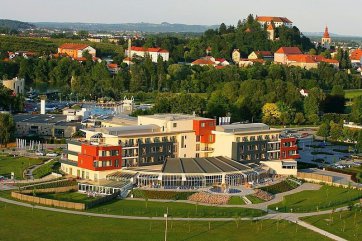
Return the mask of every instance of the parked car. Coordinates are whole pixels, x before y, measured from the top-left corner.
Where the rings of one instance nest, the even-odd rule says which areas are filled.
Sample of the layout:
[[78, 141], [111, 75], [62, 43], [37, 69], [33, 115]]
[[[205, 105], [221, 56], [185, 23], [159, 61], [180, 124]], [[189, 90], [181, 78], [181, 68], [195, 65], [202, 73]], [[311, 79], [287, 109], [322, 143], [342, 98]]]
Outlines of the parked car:
[[35, 155], [40, 156], [44, 156], [44, 153], [40, 152], [36, 152]]
[[47, 153], [46, 156], [49, 157], [56, 157], [59, 155], [56, 153]]

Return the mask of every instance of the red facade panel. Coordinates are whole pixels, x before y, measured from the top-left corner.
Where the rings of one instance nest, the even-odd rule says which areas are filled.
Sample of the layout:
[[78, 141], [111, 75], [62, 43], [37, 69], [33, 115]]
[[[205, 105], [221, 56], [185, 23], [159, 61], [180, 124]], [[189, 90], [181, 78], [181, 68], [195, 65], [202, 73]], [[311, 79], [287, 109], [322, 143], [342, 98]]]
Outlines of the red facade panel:
[[300, 155], [298, 153], [298, 147], [296, 143], [297, 139], [295, 138], [283, 138], [285, 139], [281, 139], [280, 155], [280, 159], [296, 159], [300, 158]]
[[215, 141], [215, 135], [212, 134], [212, 131], [214, 131], [216, 127], [216, 121], [212, 119], [205, 119], [203, 120], [193, 120], [193, 130], [195, 131], [195, 135], [200, 136], [200, 142], [203, 143], [214, 143]]
[[[112, 170], [121, 169], [122, 165], [122, 146], [99, 146], [87, 144], [82, 144], [81, 151], [78, 155], [78, 166], [89, 170], [98, 171]], [[101, 156], [99, 155], [100, 151], [105, 151], [109, 153], [111, 151], [118, 151], [117, 155], [113, 155]], [[102, 162], [100, 166], [99, 162]], [[97, 161], [96, 164], [93, 162]], [[103, 163], [105, 164], [103, 167]]]

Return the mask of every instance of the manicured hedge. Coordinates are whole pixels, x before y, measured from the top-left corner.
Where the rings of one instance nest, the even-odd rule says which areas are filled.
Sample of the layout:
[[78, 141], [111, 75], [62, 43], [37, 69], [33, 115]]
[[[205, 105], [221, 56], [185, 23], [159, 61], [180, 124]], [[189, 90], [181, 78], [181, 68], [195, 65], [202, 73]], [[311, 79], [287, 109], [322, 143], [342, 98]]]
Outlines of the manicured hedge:
[[286, 180], [279, 183], [273, 185], [260, 188], [262, 190], [272, 194], [275, 194], [289, 191], [298, 187], [298, 184], [293, 182], [294, 181]]
[[75, 180], [71, 180], [65, 179], [67, 180], [62, 180], [55, 182], [44, 183], [31, 185], [23, 187], [20, 188], [25, 190], [29, 189], [39, 189], [54, 188], [59, 187], [72, 186], [77, 185], [77, 182]]
[[186, 192], [166, 191], [160, 191], [133, 189], [132, 193], [134, 198], [141, 198], [156, 199], [175, 200], [187, 200], [189, 196], [190, 196], [196, 192]]

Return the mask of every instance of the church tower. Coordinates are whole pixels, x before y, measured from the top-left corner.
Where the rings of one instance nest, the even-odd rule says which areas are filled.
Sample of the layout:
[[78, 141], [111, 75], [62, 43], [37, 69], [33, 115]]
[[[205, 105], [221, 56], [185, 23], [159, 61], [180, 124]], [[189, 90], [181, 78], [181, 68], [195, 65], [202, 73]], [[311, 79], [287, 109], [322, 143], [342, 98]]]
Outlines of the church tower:
[[322, 47], [326, 49], [330, 49], [331, 43], [331, 39], [328, 31], [328, 27], [326, 26], [324, 34], [322, 38], [322, 42], [321, 43]]

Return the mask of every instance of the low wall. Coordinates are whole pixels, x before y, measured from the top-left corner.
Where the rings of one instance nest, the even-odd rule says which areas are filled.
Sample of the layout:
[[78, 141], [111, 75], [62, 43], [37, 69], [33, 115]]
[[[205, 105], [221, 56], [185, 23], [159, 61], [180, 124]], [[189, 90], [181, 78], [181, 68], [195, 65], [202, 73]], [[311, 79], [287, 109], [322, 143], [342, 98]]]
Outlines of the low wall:
[[298, 178], [304, 179], [308, 181], [317, 181], [329, 183], [333, 183], [333, 177], [331, 176], [318, 174], [312, 173], [298, 172], [297, 175]]
[[[35, 189], [35, 192], [38, 193], [60, 193], [72, 191], [76, 191], [78, 190], [78, 186], [74, 185], [76, 186], [71, 186], [61, 187], [53, 188], [39, 189]], [[30, 189], [31, 190], [24, 190], [20, 191], [20, 193], [27, 194], [32, 194], [34, 190]]]
[[69, 202], [56, 200], [43, 198], [27, 195], [15, 192], [11, 192], [11, 197], [18, 199], [22, 201], [30, 202], [43, 205], [58, 207], [71, 209], [80, 210], [85, 210], [85, 204], [81, 203], [79, 203]]
[[101, 198], [95, 200], [91, 202], [86, 204], [86, 209], [88, 209], [103, 203], [107, 202], [116, 198], [120, 195], [120, 192], [116, 192], [111, 195], [108, 195]]

